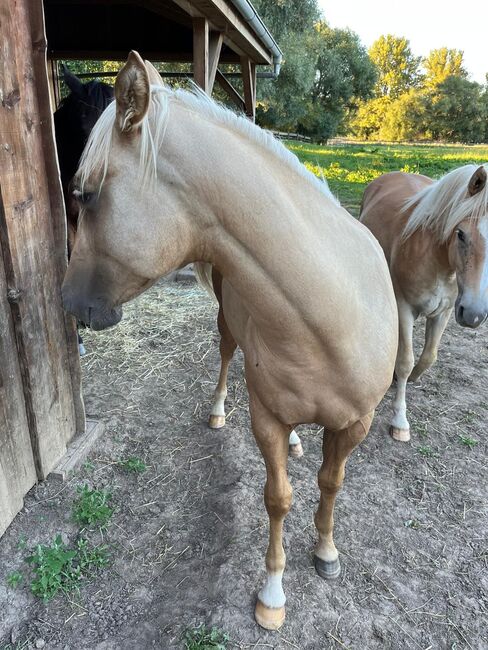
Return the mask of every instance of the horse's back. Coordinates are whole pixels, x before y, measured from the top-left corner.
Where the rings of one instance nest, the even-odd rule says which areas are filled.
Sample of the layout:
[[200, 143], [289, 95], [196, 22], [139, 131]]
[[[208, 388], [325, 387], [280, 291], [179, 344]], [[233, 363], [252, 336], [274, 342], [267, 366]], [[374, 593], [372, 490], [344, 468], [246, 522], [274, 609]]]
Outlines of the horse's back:
[[412, 174], [401, 172], [392, 172], [383, 175], [371, 182], [366, 188], [363, 196], [359, 220], [368, 227], [378, 240], [390, 264], [391, 253], [396, 241], [400, 238], [412, 209], [404, 210], [404, 206], [407, 200], [433, 182], [429, 177], [418, 174]]

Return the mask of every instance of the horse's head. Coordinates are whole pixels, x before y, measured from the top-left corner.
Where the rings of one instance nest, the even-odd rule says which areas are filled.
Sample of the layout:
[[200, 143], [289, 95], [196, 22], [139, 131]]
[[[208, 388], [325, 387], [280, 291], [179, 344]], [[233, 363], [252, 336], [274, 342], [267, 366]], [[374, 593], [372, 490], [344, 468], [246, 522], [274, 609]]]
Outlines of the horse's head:
[[487, 174], [485, 166], [480, 166], [470, 178], [467, 190], [468, 200], [472, 201], [477, 212], [476, 219], [471, 214], [459, 222], [451, 237], [449, 244], [449, 254], [451, 265], [455, 268], [458, 287], [458, 294], [455, 306], [455, 314], [457, 322], [464, 327], [476, 328], [486, 320], [488, 313], [488, 237]]
[[94, 80], [84, 83], [63, 64], [63, 79], [70, 91], [70, 95], [63, 101], [68, 106], [73, 129], [79, 130], [83, 135], [85, 142], [101, 114], [113, 99], [114, 95], [113, 87], [97, 80]]
[[[160, 277], [179, 266], [195, 259], [191, 246], [193, 225], [187, 206], [192, 194], [188, 184], [188, 171], [180, 156], [192, 157], [191, 147], [185, 135], [195, 117], [188, 115], [185, 126], [179, 129], [179, 121], [166, 133], [167, 91], [155, 69], [133, 51], [115, 82], [115, 102], [109, 105], [92, 131], [73, 182], [73, 193], [80, 207], [78, 231], [62, 290], [65, 309], [94, 329], [102, 329], [118, 323], [122, 314], [121, 305], [149, 287]], [[166, 132], [164, 153], [158, 158], [162, 137]]]

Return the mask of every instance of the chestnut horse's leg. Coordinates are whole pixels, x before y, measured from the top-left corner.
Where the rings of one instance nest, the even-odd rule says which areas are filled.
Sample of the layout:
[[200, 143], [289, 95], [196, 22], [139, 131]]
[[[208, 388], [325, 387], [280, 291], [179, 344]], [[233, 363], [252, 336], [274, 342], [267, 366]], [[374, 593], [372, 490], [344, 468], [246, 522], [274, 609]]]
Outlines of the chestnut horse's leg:
[[399, 344], [395, 368], [396, 380], [396, 393], [393, 405], [394, 413], [391, 423], [390, 432], [394, 439], [400, 441], [408, 441], [410, 438], [410, 428], [406, 413], [406, 385], [414, 364], [413, 343], [412, 339], [413, 333], [414, 316], [409, 305], [402, 301], [398, 301], [399, 327]]
[[318, 474], [318, 482], [321, 493], [319, 506], [315, 516], [315, 524], [319, 534], [319, 539], [314, 554], [314, 560], [316, 571], [322, 578], [331, 579], [336, 578], [340, 572], [338, 553], [333, 540], [333, 528], [334, 524], [333, 513], [336, 496], [343, 482], [346, 462], [350, 454], [354, 449], [367, 435], [375, 412], [372, 412], [346, 429], [337, 431], [323, 431], [323, 462]]
[[222, 428], [225, 424], [225, 401], [227, 394], [227, 378], [229, 365], [235, 351], [237, 345], [228, 327], [224, 316], [222, 304], [222, 276], [216, 269], [212, 269], [212, 277], [214, 292], [217, 298], [219, 305], [219, 309], [217, 322], [219, 331], [221, 336], [220, 345], [221, 366], [219, 378], [217, 386], [215, 390], [214, 400], [209, 420], [209, 426], [212, 428]]
[[287, 476], [287, 462], [290, 427], [278, 421], [274, 415], [263, 406], [257, 396], [250, 392], [250, 409], [253, 433], [265, 461], [267, 478], [264, 490], [264, 501], [269, 517], [269, 543], [266, 555], [267, 578], [263, 587], [259, 592], [255, 612], [256, 621], [264, 628], [275, 630], [281, 626], [285, 618], [285, 597], [282, 586], [282, 578], [285, 566], [286, 558], [282, 543], [283, 522], [291, 506], [292, 498], [292, 489]]
[[431, 318], [427, 318], [425, 332], [425, 343], [422, 353], [409, 378], [409, 381], [415, 381], [429, 368], [433, 365], [437, 359], [437, 354], [439, 343], [452, 312], [452, 306], [451, 308], [441, 312], [437, 315]]

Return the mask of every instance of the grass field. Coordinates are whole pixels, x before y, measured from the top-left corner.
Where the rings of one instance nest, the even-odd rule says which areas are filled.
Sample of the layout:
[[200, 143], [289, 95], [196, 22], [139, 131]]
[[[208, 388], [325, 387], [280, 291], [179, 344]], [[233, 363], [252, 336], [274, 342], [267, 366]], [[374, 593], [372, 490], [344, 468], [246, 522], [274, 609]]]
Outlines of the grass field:
[[438, 178], [452, 169], [469, 163], [480, 164], [488, 161], [488, 145], [478, 146], [451, 146], [363, 144], [351, 144], [320, 146], [311, 144], [288, 141], [286, 146], [297, 155], [307, 168], [319, 177], [325, 176], [333, 193], [337, 195], [344, 206], [354, 215], [358, 215], [362, 194], [367, 184], [382, 174], [392, 171], [401, 171], [424, 174], [433, 178]]

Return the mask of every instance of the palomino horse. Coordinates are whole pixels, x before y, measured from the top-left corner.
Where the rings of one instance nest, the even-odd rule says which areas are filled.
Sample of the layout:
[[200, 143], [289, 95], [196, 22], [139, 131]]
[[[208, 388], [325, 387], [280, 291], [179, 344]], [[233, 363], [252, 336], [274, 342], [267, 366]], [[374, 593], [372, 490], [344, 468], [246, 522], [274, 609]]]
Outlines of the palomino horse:
[[75, 179], [75, 192], [83, 212], [63, 288], [64, 308], [96, 330], [115, 325], [122, 317], [122, 304], [144, 291], [167, 273], [192, 261], [211, 263], [222, 274], [221, 298], [226, 327], [243, 351], [253, 433], [265, 460], [267, 475], [264, 498], [270, 521], [270, 536], [266, 559], [267, 577], [256, 604], [256, 620], [264, 627], [275, 630], [283, 623], [285, 598], [281, 582], [286, 560], [281, 538], [284, 519], [291, 506], [292, 490], [287, 475], [288, 437], [296, 423], [324, 424], [324, 459], [319, 473], [320, 503], [315, 518], [319, 538], [315, 553], [315, 566], [321, 577], [337, 577], [340, 567], [333, 536], [333, 508], [337, 492], [343, 481], [346, 458], [369, 431], [375, 408], [391, 383], [397, 346], [398, 326], [394, 294], [383, 252], [371, 233], [339, 206], [325, 185], [313, 177], [279, 142], [247, 120], [215, 104], [201, 93], [166, 89], [154, 68], [133, 51], [116, 79], [115, 102], [106, 109], [91, 134]]
[[[410, 429], [406, 414], [406, 380], [414, 381], [436, 361], [439, 343], [454, 305], [456, 320], [462, 326], [476, 328], [486, 319], [488, 310], [488, 203], [487, 172], [485, 166], [466, 165], [450, 172], [435, 182], [426, 176], [395, 172], [383, 175], [368, 185], [363, 196], [360, 219], [374, 234], [382, 246], [389, 264], [397, 301], [399, 318], [399, 345], [396, 367], [397, 386], [390, 432], [395, 440], [406, 441], [410, 440]], [[421, 315], [426, 317], [425, 344], [421, 355], [415, 366], [412, 341], [414, 320]]]

